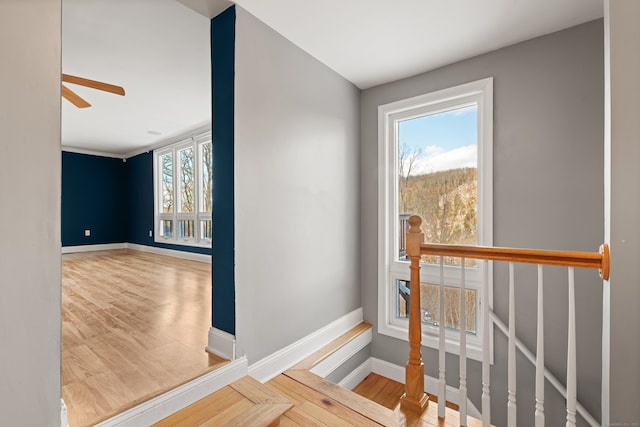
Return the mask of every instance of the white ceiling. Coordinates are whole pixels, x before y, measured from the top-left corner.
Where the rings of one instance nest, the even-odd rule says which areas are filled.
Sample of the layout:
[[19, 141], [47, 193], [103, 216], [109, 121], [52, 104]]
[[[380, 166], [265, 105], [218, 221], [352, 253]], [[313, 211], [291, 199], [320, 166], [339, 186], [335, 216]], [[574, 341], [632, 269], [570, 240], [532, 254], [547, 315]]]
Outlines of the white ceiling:
[[126, 92], [124, 97], [74, 85], [67, 85], [91, 104], [91, 108], [79, 109], [62, 99], [62, 146], [119, 154], [125, 154], [175, 137], [187, 131], [208, 124], [211, 117], [210, 44], [209, 39], [210, 20], [174, 0], [63, 0], [62, 72], [123, 86]]
[[[209, 19], [230, 4], [225, 0], [179, 0], [200, 14], [173, 0], [63, 0], [63, 72], [125, 86], [127, 94], [124, 98], [76, 86], [70, 87], [94, 106], [82, 111], [63, 101], [63, 146], [123, 154], [166, 141], [207, 123], [210, 119]], [[492, 50], [602, 17], [603, 0], [345, 0], [302, 1], [298, 0], [236, 0], [237, 4], [253, 14], [290, 40], [362, 89], [413, 75]]]

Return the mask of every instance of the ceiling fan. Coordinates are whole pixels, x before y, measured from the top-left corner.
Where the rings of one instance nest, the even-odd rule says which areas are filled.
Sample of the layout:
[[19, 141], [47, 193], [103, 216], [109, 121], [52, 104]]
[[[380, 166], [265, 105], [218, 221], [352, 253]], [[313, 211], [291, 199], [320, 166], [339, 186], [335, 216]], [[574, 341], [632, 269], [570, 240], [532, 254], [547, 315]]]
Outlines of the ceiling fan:
[[[125, 91], [122, 87], [106, 83], [70, 75], [66, 74], [62, 74], [62, 82], [79, 85], [107, 92], [123, 96], [125, 95]], [[92, 105], [78, 95], [62, 83], [61, 87], [62, 91], [61, 92], [62, 96], [78, 108], [86, 108]]]

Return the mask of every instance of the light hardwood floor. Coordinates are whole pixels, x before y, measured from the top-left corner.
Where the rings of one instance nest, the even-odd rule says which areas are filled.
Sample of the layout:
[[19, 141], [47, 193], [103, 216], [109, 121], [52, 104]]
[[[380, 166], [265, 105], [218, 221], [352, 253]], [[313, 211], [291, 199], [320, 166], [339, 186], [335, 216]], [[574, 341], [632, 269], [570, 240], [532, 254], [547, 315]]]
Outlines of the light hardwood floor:
[[70, 427], [79, 427], [92, 425], [191, 380], [224, 364], [224, 360], [205, 352], [208, 330], [211, 324], [211, 265], [202, 263], [130, 250], [116, 250], [62, 255], [62, 396], [67, 406]]
[[[358, 385], [352, 391], [394, 411], [400, 421], [402, 426], [411, 427], [431, 427], [435, 426], [442, 427], [456, 427], [460, 425], [459, 419], [458, 406], [447, 401], [445, 419], [439, 419], [437, 412], [438, 405], [436, 396], [429, 395], [430, 400], [429, 404], [422, 414], [413, 413], [400, 407], [400, 399], [404, 391], [404, 385], [388, 378], [372, 373], [371, 373]], [[481, 427], [482, 423], [478, 419], [471, 417], [467, 417], [467, 425], [470, 427]]]

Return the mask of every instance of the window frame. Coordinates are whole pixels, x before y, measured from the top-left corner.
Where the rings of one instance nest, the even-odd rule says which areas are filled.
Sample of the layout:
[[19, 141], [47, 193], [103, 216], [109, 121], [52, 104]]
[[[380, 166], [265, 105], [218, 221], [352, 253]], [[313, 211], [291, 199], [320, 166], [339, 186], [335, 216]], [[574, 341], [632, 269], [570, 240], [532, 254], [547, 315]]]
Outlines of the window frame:
[[[450, 110], [457, 107], [473, 104], [477, 104], [478, 160], [478, 208], [477, 213], [478, 235], [478, 246], [493, 246], [493, 161], [493, 77], [483, 79], [378, 106], [378, 267], [378, 333], [408, 341], [408, 320], [396, 317], [397, 280], [409, 280], [409, 262], [396, 259], [399, 249], [398, 204], [398, 157], [397, 122], [408, 119]], [[492, 263], [479, 262], [477, 268], [466, 267], [466, 289], [476, 289], [476, 334], [467, 334], [467, 357], [482, 361], [483, 318], [482, 283], [486, 279], [489, 284], [489, 309], [493, 308]], [[422, 323], [422, 345], [438, 349], [438, 327]], [[421, 264], [421, 281], [439, 285], [440, 266], [432, 264]], [[459, 286], [460, 276], [460, 267], [444, 265], [445, 286]], [[446, 330], [446, 351], [459, 355], [459, 330]], [[491, 356], [493, 360], [493, 331], [490, 327]]]
[[[202, 155], [202, 145], [212, 142], [211, 132], [209, 131], [195, 136], [154, 150], [153, 155], [154, 203], [154, 242], [159, 243], [198, 247], [212, 248], [212, 239], [201, 239], [200, 221], [212, 220], [212, 213], [203, 211], [202, 190]], [[181, 204], [179, 151], [190, 148], [193, 150], [194, 212], [178, 212]], [[163, 196], [162, 191], [162, 171], [161, 158], [168, 153], [172, 153], [173, 213], [162, 213]], [[189, 238], [178, 238], [178, 222], [182, 220], [194, 220], [194, 236]], [[165, 220], [171, 220], [173, 224], [173, 232], [171, 238], [160, 234], [161, 222]]]

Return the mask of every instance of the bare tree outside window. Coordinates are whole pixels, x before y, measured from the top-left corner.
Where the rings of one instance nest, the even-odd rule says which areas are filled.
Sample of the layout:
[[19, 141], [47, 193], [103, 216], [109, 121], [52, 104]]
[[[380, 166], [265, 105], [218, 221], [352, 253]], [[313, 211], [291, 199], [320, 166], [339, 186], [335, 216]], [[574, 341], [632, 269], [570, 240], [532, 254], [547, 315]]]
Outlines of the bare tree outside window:
[[201, 144], [202, 156], [202, 204], [201, 211], [210, 213], [212, 209], [212, 142]]
[[167, 213], [172, 213], [174, 200], [173, 193], [173, 157], [171, 153], [161, 156], [162, 178], [162, 212]]
[[191, 213], [195, 211], [194, 188], [194, 154], [192, 148], [179, 150], [180, 172], [180, 212], [187, 213]]

